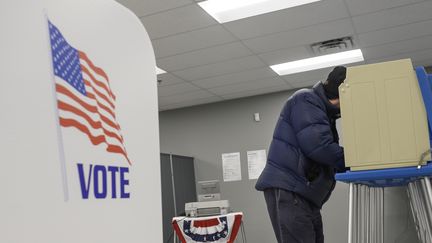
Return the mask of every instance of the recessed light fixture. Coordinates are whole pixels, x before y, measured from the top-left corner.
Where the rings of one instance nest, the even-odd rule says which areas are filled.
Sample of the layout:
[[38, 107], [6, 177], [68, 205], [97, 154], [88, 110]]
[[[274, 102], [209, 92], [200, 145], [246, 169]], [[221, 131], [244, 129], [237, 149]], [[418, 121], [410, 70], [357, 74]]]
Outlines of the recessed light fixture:
[[157, 67], [156, 68], [156, 74], [158, 75], [166, 73], [167, 72]]
[[303, 72], [313, 70], [341, 65], [346, 64], [364, 61], [363, 55], [361, 49], [356, 49], [354, 50], [331, 54], [321, 56], [294, 61], [270, 66], [277, 74], [281, 75], [285, 75]]
[[223, 23], [236, 20], [267, 13], [288, 8], [290, 8], [319, 1], [321, 0], [206, 0], [198, 3], [202, 8], [220, 23]]

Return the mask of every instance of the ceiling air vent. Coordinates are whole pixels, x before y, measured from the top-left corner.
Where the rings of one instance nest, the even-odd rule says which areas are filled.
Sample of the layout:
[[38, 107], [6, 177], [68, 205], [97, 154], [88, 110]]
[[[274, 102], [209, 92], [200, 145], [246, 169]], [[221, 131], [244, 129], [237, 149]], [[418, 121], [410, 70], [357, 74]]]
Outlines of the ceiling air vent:
[[341, 37], [343, 38], [339, 38], [325, 41], [317, 43], [311, 44], [311, 48], [313, 53], [318, 56], [340, 52], [352, 50], [354, 49], [354, 43], [352, 37]]

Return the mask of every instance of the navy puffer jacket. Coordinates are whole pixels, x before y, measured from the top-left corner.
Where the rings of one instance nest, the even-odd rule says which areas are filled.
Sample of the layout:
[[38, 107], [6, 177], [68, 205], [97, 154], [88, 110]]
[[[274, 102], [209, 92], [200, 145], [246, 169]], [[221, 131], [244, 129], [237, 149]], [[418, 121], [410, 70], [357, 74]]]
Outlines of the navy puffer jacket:
[[256, 189], [262, 191], [268, 188], [281, 188], [299, 194], [320, 208], [328, 199], [335, 186], [335, 170], [344, 170], [344, 157], [343, 148], [339, 146], [335, 122], [340, 110], [330, 103], [325, 95], [323, 86], [320, 81], [311, 89], [303, 89], [298, 91], [290, 97], [283, 108], [276, 126], [269, 150], [267, 163], [256, 184]]

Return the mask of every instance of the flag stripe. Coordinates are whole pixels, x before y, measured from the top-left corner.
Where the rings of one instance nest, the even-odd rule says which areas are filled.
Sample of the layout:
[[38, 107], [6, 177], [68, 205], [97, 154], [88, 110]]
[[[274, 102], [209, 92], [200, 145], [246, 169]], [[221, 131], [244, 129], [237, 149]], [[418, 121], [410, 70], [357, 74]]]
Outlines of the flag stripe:
[[102, 143], [105, 143], [108, 145], [106, 149], [108, 152], [121, 154], [122, 155], [126, 158], [127, 162], [131, 165], [131, 163], [125, 151], [119, 146], [106, 143], [106, 141], [104, 136], [103, 135], [97, 136], [93, 136], [90, 132], [87, 126], [84, 125], [80, 123], [73, 119], [67, 119], [60, 117], [60, 124], [64, 127], [74, 127], [82, 132], [87, 135], [89, 139], [93, 145], [98, 145]]
[[[60, 100], [71, 105], [76, 107], [82, 111], [86, 112], [89, 117], [92, 117], [93, 120], [102, 121], [102, 125], [106, 130], [110, 130], [110, 132], [117, 134], [118, 138], [123, 142], [124, 140], [121, 134], [121, 129], [116, 120], [108, 113], [104, 110], [100, 110], [98, 106], [97, 107], [98, 102], [96, 98], [94, 99], [90, 97], [83, 97], [79, 103], [73, 98], [69, 96], [59, 92], [58, 100]], [[87, 106], [96, 107], [97, 111], [96, 113], [89, 111]], [[78, 94], [77, 90], [69, 91], [73, 94]], [[93, 94], [89, 92], [91, 91], [87, 91], [87, 94]], [[84, 102], [85, 106], [82, 105], [82, 102]]]
[[214, 219], [201, 220], [197, 220], [193, 221], [193, 227], [199, 228], [200, 227], [205, 227], [216, 226], [220, 224], [220, 222], [218, 218], [212, 218]]
[[60, 84], [57, 83], [56, 86], [56, 91], [69, 97], [78, 103], [89, 111], [95, 113], [97, 113], [97, 107], [90, 105], [86, 103], [80, 99], [74, 94], [69, 90]]
[[[84, 108], [90, 112], [97, 114], [105, 124], [119, 131], [119, 127], [117, 123], [106, 116], [100, 112], [96, 106], [88, 104], [81, 99], [80, 99], [74, 94], [66, 88], [60, 84], [56, 84], [57, 93], [58, 92], [70, 98], [76, 102]], [[60, 101], [60, 96], [59, 99]]]
[[114, 112], [107, 106], [106, 106], [98, 101], [95, 95], [91, 93], [90, 92], [87, 96], [90, 98], [95, 100], [98, 106], [99, 107], [109, 113], [114, 119], [116, 118]]
[[117, 153], [123, 155], [126, 159], [131, 166], [131, 163], [129, 159], [125, 150], [119, 146], [115, 145], [113, 145], [109, 144], [107, 148], [107, 151], [113, 153]]
[[61, 110], [67, 111], [72, 113], [85, 119], [93, 129], [97, 130], [98, 129], [102, 129], [105, 135], [117, 139], [122, 144], [122, 140], [117, 134], [113, 134], [115, 133], [109, 131], [102, 126], [102, 122], [98, 121], [94, 121], [89, 115], [75, 107], [71, 105], [61, 101], [58, 101], [58, 108]]
[[90, 81], [84, 80], [84, 83], [89, 94], [88, 93], [87, 97], [93, 99], [97, 104], [98, 105], [109, 113], [113, 117], [114, 121], [116, 117], [114, 111], [106, 101], [105, 99], [101, 99], [95, 91], [94, 87]]
[[78, 51], [80, 59], [84, 60], [95, 72], [103, 77], [108, 81], [109, 79], [105, 72], [100, 68], [94, 65], [93, 63], [88, 57], [86, 53], [79, 51]]
[[[82, 65], [86, 67], [89, 71], [91, 71], [93, 76], [98, 80], [104, 83], [104, 87], [107, 91], [111, 90], [107, 77], [103, 75], [98, 71], [98, 67], [95, 67], [93, 63], [88, 59], [79, 58], [80, 60], [80, 65]], [[100, 68], [99, 70], [101, 70]], [[78, 55], [79, 57], [79, 54]]]
[[97, 93], [103, 94], [105, 99], [102, 100], [105, 105], [110, 107], [112, 108], [114, 112], [114, 107], [112, 107], [115, 103], [115, 101], [110, 98], [108, 93], [107, 93], [105, 89], [98, 87], [100, 86], [95, 85], [90, 76], [83, 72], [82, 71], [83, 77], [83, 83], [85, 80], [89, 83], [87, 84], [91, 84], [92, 90], [96, 90], [99, 92]]
[[96, 86], [96, 87], [100, 88], [100, 93], [104, 93], [104, 95], [106, 95], [110, 102], [114, 103], [115, 100], [112, 97], [109, 89], [106, 85], [106, 81], [102, 81], [96, 77], [95, 76], [91, 69], [89, 69], [86, 65], [82, 64], [80, 66], [83, 73], [85, 75], [84, 78], [85, 79], [93, 81], [93, 82]]
[[123, 147], [123, 145], [115, 138], [107, 136], [104, 132], [102, 128], [98, 129], [94, 129], [89, 123], [89, 121], [84, 118], [80, 116], [77, 116], [76, 114], [69, 111], [61, 110], [59, 110], [59, 114], [60, 113], [62, 118], [68, 119], [72, 119], [87, 127], [94, 138], [95, 137], [100, 136], [104, 136], [105, 138], [105, 142], [108, 144], [117, 145], [121, 147]]
[[120, 142], [122, 145], [123, 143], [123, 138], [119, 136], [119, 135], [115, 133], [110, 131], [103, 128], [102, 128], [105, 134], [110, 137], [114, 138]]
[[[101, 97], [104, 101], [108, 103], [112, 110], [113, 109], [114, 111], [115, 107], [114, 104], [109, 100], [107, 96], [97, 90], [98, 89], [93, 88], [93, 90], [97, 96]], [[84, 83], [87, 85], [94, 87], [89, 80], [85, 79], [84, 78]]]
[[61, 110], [67, 111], [75, 114], [76, 115], [83, 117], [90, 125], [93, 129], [98, 129], [102, 128], [102, 125], [100, 121], [94, 121], [89, 115], [75, 107], [64, 102], [59, 100], [58, 103], [58, 108]]
[[240, 227], [242, 222], [242, 219], [243, 215], [241, 214], [237, 214], [239, 215], [235, 215], [234, 223], [232, 229], [231, 235], [229, 241], [226, 243], [234, 243]]
[[91, 134], [87, 126], [84, 125], [80, 123], [73, 119], [68, 119], [60, 117], [60, 124], [65, 127], [74, 127], [86, 134], [92, 143], [94, 145], [98, 145], [102, 143], [105, 143], [105, 137], [102, 135], [96, 136], [96, 137]]
[[102, 122], [100, 127], [98, 123], [99, 122], [97, 122], [89, 116], [80, 116], [80, 114], [75, 114], [77, 113], [73, 110], [67, 109], [59, 109], [60, 111], [61, 117], [75, 119], [81, 123], [88, 126], [94, 136], [99, 135], [103, 135], [107, 137], [107, 143], [122, 145], [123, 141], [122, 137], [116, 132], [118, 131], [114, 131], [108, 130], [110, 129], [106, 127], [105, 128], [103, 123]]
[[100, 68], [94, 65], [93, 63], [84, 52], [78, 51], [80, 59], [84, 60], [94, 72], [104, 77], [107, 83], [108, 87], [106, 87], [106, 89], [109, 93], [111, 97], [115, 100], [116, 99], [114, 94], [112, 93], [109, 82], [109, 79], [105, 72]]
[[97, 108], [96, 106], [92, 106], [93, 108], [87, 107], [92, 105], [90, 105], [86, 103], [79, 98], [72, 92], [62, 85], [58, 83], [57, 82], [56, 87], [57, 92], [61, 93], [67, 96], [68, 96], [80, 104], [88, 110], [93, 112], [97, 112], [96, 111], [98, 108], [99, 107], [105, 111], [109, 114], [110, 114], [113, 119], [115, 119], [115, 116], [111, 109], [110, 109], [106, 106], [102, 104], [97, 100], [95, 95], [89, 92], [87, 92], [87, 96], [91, 99], [95, 101], [97, 105]]
[[[102, 83], [106, 83], [100, 76], [96, 77], [94, 72], [89, 68], [86, 65], [80, 64], [81, 65], [80, 67], [82, 71], [83, 78], [86, 80], [92, 81], [94, 88], [98, 89], [98, 91], [106, 96], [110, 102], [114, 104], [116, 102], [111, 97], [108, 90], [100, 84]], [[98, 82], [98, 86], [96, 83], [94, 82]]]

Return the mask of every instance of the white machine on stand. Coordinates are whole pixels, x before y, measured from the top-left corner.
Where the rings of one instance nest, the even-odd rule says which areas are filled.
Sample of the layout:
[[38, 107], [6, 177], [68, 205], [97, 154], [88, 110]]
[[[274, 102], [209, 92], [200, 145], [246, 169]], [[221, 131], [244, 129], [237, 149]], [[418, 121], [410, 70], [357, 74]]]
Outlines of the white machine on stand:
[[[241, 233], [243, 242], [247, 242], [243, 225], [242, 220], [243, 213], [239, 212], [232, 213], [230, 209], [230, 205], [228, 200], [220, 200], [221, 196], [219, 182], [218, 180], [214, 180], [210, 181], [202, 181], [198, 182], [197, 194], [198, 202], [190, 202], [185, 204], [185, 211], [186, 217], [179, 217], [173, 218], [173, 224], [174, 228], [177, 232], [177, 237], [174, 237], [174, 243], [178, 242], [179, 238], [178, 237], [182, 229], [181, 224], [188, 222], [188, 227], [192, 227], [185, 233], [187, 234], [198, 229], [194, 234], [205, 234], [206, 237], [213, 237], [212, 234], [206, 235], [207, 227], [214, 227], [209, 231], [214, 233], [214, 230], [220, 230], [219, 226], [223, 226], [227, 228], [219, 233], [224, 234], [232, 234], [235, 236], [231, 240], [235, 239], [239, 229]], [[187, 237], [183, 235], [184, 240], [180, 239], [181, 242], [189, 242], [191, 235]], [[228, 239], [228, 235], [226, 238], [221, 238], [221, 243]], [[216, 222], [220, 225], [218, 226], [212, 225]], [[202, 242], [197, 239], [192, 242]], [[200, 225], [195, 227], [194, 222]], [[227, 225], [231, 225], [232, 229]]]
[[220, 186], [218, 180], [214, 180], [210, 181], [198, 181], [198, 202], [190, 202], [185, 204], [185, 210], [186, 216], [191, 217], [200, 217], [217, 215], [226, 214], [230, 212], [229, 204], [229, 200], [220, 200], [221, 197], [220, 192]]
[[201, 217], [217, 215], [228, 214], [230, 211], [229, 203], [228, 200], [219, 200], [217, 201], [195, 202], [186, 203], [185, 206], [185, 210], [186, 216], [191, 217]]

